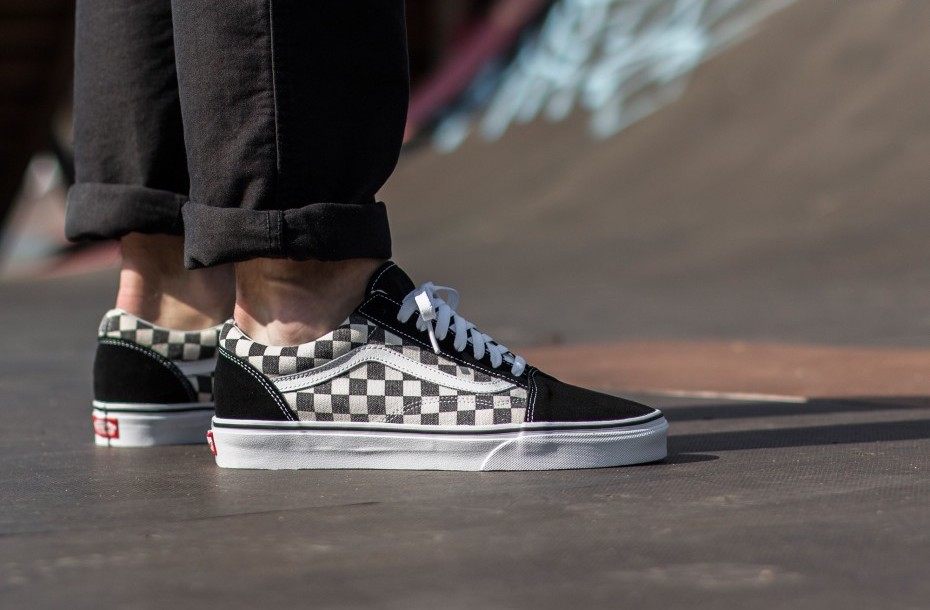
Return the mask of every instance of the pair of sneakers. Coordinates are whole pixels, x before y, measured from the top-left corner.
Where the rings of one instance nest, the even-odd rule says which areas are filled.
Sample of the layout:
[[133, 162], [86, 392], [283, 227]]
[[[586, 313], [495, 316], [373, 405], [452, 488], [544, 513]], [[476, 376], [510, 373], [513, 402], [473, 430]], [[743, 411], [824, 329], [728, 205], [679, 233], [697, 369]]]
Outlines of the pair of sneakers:
[[456, 313], [456, 291], [428, 283], [417, 287], [397, 265], [388, 261], [371, 276], [364, 300], [340, 327], [312, 342], [286, 347], [262, 345], [249, 338], [233, 322], [191, 333], [157, 327], [119, 309], [108, 312], [101, 323], [94, 375], [93, 421], [97, 445], [134, 446], [203, 442], [205, 437], [220, 467], [270, 469], [329, 468], [475, 470], [536, 470], [620, 466], [664, 459], [668, 425], [661, 412], [638, 403], [568, 385], [534, 368]]

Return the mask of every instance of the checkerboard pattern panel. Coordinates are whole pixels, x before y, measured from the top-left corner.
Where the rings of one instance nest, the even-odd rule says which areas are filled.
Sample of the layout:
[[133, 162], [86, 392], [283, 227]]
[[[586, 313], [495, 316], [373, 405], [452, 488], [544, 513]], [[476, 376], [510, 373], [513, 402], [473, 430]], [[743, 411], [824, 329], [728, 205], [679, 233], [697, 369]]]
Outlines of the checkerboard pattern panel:
[[[528, 392], [519, 386], [498, 394], [478, 395], [463, 392], [420, 379], [377, 362], [367, 362], [356, 367], [343, 376], [307, 389], [284, 393], [285, 399], [301, 420], [379, 423], [406, 423], [424, 425], [485, 425], [524, 422]], [[469, 366], [464, 366], [378, 326], [361, 316], [353, 314], [337, 329], [313, 342], [287, 347], [262, 345], [252, 340], [232, 323], [227, 323], [221, 333], [220, 342], [223, 347], [271, 378], [309, 371], [366, 344], [383, 346], [423, 364], [464, 380], [486, 382], [496, 378]]]
[[221, 333], [221, 342], [224, 348], [244, 360], [269, 377], [273, 377], [306, 371], [318, 367], [346, 354], [352, 350], [368, 343], [370, 329], [375, 327], [364, 318], [357, 316], [353, 316], [336, 329], [313, 342], [292, 346], [269, 346], [260, 344], [247, 337], [238, 327], [231, 323], [226, 324]]
[[425, 365], [433, 366], [446, 373], [465, 379], [482, 382], [493, 381], [493, 377], [473, 368], [459, 365], [453, 361], [409, 341], [372, 323], [362, 316], [353, 314], [337, 329], [315, 341], [295, 346], [282, 347], [262, 345], [250, 339], [236, 326], [230, 322], [224, 326], [220, 336], [223, 347], [270, 377], [285, 375], [306, 371], [323, 365], [357, 348], [367, 344], [379, 345], [391, 349]]
[[106, 314], [101, 323], [98, 336], [126, 340], [150, 349], [170, 360], [181, 361], [192, 361], [212, 358], [216, 355], [220, 326], [196, 331], [183, 331], [168, 329], [151, 324], [135, 316], [119, 310], [112, 310]]
[[320, 421], [417, 424], [422, 425], [486, 425], [508, 423], [522, 423], [525, 418], [527, 391], [518, 387], [496, 394], [476, 395], [449, 388], [408, 375], [377, 362], [367, 362], [353, 369], [346, 375], [304, 390], [285, 393], [285, 398], [302, 421]]
[[[123, 339], [152, 350], [164, 357], [174, 361], [192, 361], [215, 358], [218, 347], [221, 326], [195, 331], [178, 331], [157, 326], [120, 310], [112, 310], [105, 315], [100, 325], [98, 336], [103, 337]], [[186, 375], [196, 393], [199, 402], [213, 402], [213, 374]]]

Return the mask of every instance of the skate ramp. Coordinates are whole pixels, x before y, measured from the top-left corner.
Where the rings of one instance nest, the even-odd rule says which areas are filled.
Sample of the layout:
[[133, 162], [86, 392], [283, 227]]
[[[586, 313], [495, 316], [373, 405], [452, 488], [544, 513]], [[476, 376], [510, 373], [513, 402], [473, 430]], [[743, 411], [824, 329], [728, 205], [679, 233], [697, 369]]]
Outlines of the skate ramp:
[[930, 5], [919, 0], [854, 1], [800, 0], [761, 23], [755, 34], [697, 68], [679, 99], [606, 141], [589, 137], [589, 115], [581, 111], [556, 124], [543, 119], [512, 127], [496, 142], [471, 137], [449, 155], [426, 145], [409, 150], [383, 194], [390, 203], [398, 259], [418, 276], [463, 288], [463, 311], [510, 342], [529, 344], [630, 339], [741, 339], [842, 344], [926, 346], [930, 340], [930, 243], [926, 238], [930, 224], [930, 82], [926, 77], [930, 43], [922, 28], [930, 19]]

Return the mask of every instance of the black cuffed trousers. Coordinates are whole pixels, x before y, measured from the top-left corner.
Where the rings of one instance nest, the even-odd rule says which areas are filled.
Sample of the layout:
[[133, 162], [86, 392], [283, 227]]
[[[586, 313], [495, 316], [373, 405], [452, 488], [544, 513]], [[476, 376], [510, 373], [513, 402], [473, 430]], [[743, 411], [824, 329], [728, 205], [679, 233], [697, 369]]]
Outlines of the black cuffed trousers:
[[69, 193], [65, 232], [71, 240], [114, 239], [131, 232], [185, 235], [185, 265], [194, 268], [260, 257], [329, 260], [391, 257], [390, 234], [385, 205], [374, 198], [395, 167], [403, 136], [409, 88], [403, 0], [77, 0], [74, 114], [76, 183]]

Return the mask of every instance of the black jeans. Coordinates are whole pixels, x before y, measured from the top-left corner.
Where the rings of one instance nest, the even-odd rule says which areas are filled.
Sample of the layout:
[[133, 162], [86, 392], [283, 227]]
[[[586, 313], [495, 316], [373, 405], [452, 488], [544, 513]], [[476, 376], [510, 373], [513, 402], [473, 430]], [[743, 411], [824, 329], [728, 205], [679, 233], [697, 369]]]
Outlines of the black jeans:
[[409, 89], [403, 0], [77, 0], [74, 120], [77, 182], [69, 194], [66, 233], [73, 240], [118, 238], [130, 232], [184, 234], [186, 266], [193, 268], [260, 257], [331, 260], [360, 257], [387, 258], [391, 256], [390, 235], [385, 206], [374, 197], [395, 167], [403, 136]]

